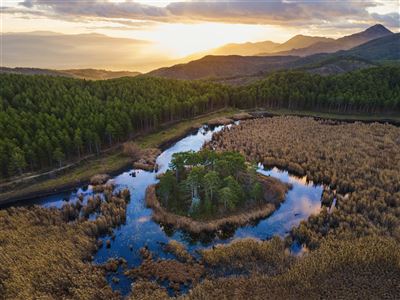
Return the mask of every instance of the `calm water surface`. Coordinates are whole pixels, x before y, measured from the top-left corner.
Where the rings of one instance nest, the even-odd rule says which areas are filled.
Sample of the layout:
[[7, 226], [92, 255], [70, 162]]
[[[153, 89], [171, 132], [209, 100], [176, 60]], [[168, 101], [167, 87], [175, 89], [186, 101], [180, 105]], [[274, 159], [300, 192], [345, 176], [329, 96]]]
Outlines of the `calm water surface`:
[[[113, 257], [122, 257], [127, 260], [129, 268], [140, 265], [141, 261], [139, 249], [146, 245], [153, 253], [155, 257], [168, 258], [174, 258], [173, 254], [163, 252], [163, 245], [173, 239], [185, 244], [191, 253], [196, 254], [196, 250], [209, 247], [216, 244], [227, 243], [238, 238], [252, 237], [260, 239], [268, 239], [275, 235], [283, 237], [288, 234], [291, 228], [299, 224], [301, 220], [307, 219], [310, 214], [318, 213], [321, 207], [320, 197], [324, 188], [320, 185], [315, 185], [306, 182], [305, 178], [297, 178], [275, 168], [271, 170], [264, 170], [260, 164], [258, 171], [263, 174], [275, 177], [285, 182], [291, 183], [293, 187], [287, 194], [284, 202], [271, 216], [254, 224], [239, 228], [228, 237], [223, 238], [219, 237], [210, 238], [206, 241], [194, 239], [184, 232], [163, 227], [151, 220], [152, 210], [145, 207], [144, 199], [145, 191], [148, 186], [157, 182], [156, 177], [157, 173], [140, 170], [130, 170], [117, 176], [113, 180], [117, 189], [129, 188], [131, 195], [131, 200], [127, 207], [127, 219], [126, 224], [114, 230], [115, 239], [112, 241], [110, 249], [103, 246], [95, 255], [95, 263], [103, 263]], [[222, 125], [210, 130], [205, 127], [200, 128], [197, 133], [185, 137], [159, 155], [157, 162], [160, 167], [158, 173], [164, 173], [168, 166], [174, 153], [191, 150], [196, 151], [200, 150], [203, 144], [211, 139], [213, 133], [222, 130]], [[59, 194], [35, 200], [33, 203], [42, 205], [46, 207], [62, 207], [66, 199], [73, 202], [77, 200], [77, 195], [83, 194], [85, 200], [94, 193], [90, 187], [80, 188], [76, 192]], [[120, 291], [124, 295], [130, 292], [130, 288], [132, 281], [123, 275], [123, 270], [119, 269], [117, 274], [109, 275], [109, 281], [113, 288]], [[121, 281], [117, 284], [112, 282], [111, 277], [118, 277]], [[131, 176], [131, 172], [136, 172], [136, 177]], [[110, 236], [104, 236], [103, 240], [110, 239]]]

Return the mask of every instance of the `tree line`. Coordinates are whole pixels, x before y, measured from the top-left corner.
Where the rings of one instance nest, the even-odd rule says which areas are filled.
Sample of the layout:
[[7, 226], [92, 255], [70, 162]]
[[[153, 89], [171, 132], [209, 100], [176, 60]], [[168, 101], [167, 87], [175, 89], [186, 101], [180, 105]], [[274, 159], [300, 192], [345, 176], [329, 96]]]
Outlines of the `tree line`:
[[275, 72], [261, 81], [243, 87], [232, 87], [212, 82], [202, 81], [187, 81], [147, 77], [125, 78], [102, 81], [90, 81], [60, 77], [0, 74], [0, 179], [32, 171], [54, 168], [85, 155], [98, 153], [103, 149], [129, 139], [134, 133], [158, 127], [162, 123], [176, 121], [227, 107], [252, 108], [256, 107], [275, 108], [302, 109], [338, 112], [400, 112], [400, 67], [392, 67], [388, 66], [363, 70], [341, 75], [323, 77], [319, 75], [293, 71]]
[[232, 96], [232, 102], [234, 106], [246, 108], [251, 107], [280, 108], [303, 110], [311, 110], [344, 113], [362, 112], [367, 113], [400, 112], [400, 67], [378, 67], [337, 75], [325, 76], [297, 71], [276, 72], [264, 79], [248, 86], [239, 87]]

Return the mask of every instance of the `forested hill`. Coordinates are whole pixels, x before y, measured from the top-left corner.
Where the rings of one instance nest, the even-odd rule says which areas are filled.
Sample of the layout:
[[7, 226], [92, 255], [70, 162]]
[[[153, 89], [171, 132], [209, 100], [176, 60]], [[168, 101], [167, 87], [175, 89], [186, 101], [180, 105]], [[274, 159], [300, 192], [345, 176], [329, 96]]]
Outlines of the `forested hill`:
[[167, 79], [146, 77], [124, 78], [102, 81], [88, 81], [61, 77], [0, 74], [0, 177], [7, 177], [28, 171], [56, 167], [86, 154], [97, 153], [102, 149], [126, 140], [139, 131], [154, 128], [163, 123], [188, 118], [229, 106], [244, 108], [265, 107], [302, 109], [347, 112], [400, 112], [400, 67], [378, 67], [336, 76], [322, 76], [298, 72], [281, 72], [272, 74], [262, 81], [243, 87], [232, 87], [205, 81], [182, 81]]
[[355, 112], [373, 113], [386, 112], [400, 112], [400, 67], [376, 67], [338, 75], [324, 76], [297, 71], [277, 72], [255, 83], [242, 87], [236, 87], [232, 93], [231, 104], [237, 107], [244, 107], [287, 108], [287, 109], [324, 111], [344, 113]]

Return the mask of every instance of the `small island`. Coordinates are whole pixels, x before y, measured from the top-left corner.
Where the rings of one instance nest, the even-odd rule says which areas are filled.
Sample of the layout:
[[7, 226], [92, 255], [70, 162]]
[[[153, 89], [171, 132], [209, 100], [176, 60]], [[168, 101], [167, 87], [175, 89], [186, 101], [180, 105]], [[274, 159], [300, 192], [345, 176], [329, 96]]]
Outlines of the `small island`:
[[201, 232], [211, 232], [233, 226], [241, 226], [253, 221], [266, 217], [276, 210], [283, 201], [290, 186], [274, 178], [257, 173], [255, 165], [248, 164], [239, 152], [223, 152], [219, 153], [208, 149], [204, 149], [199, 152], [182, 152], [174, 154], [168, 171], [160, 177], [159, 183], [148, 188], [146, 195], [146, 204], [153, 209], [153, 217], [155, 221], [173, 226], [197, 234]]

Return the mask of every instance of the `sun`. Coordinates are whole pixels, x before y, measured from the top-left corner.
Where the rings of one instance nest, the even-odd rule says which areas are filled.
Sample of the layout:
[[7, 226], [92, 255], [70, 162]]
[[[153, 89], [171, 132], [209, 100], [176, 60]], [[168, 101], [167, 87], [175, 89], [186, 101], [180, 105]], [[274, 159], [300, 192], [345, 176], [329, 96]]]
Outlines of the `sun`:
[[174, 24], [162, 24], [154, 28], [150, 31], [146, 32], [146, 37], [154, 42], [159, 46], [161, 51], [166, 52], [175, 57], [181, 57], [211, 49], [216, 48], [228, 43], [241, 43], [249, 41], [257, 41], [265, 39], [266, 37], [277, 38], [273, 35], [279, 34], [279, 30], [272, 30], [266, 26], [236, 24], [214, 23], [207, 23], [185, 24], [178, 23]]

